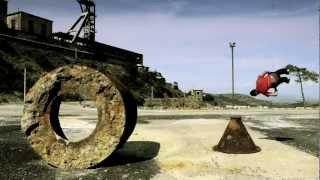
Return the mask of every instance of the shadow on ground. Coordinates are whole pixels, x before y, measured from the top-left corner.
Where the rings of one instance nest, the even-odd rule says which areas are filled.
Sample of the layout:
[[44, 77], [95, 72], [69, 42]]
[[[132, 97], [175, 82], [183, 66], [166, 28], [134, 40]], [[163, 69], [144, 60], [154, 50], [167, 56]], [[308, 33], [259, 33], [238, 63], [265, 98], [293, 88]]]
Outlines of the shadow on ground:
[[278, 129], [273, 128], [267, 129], [253, 128], [251, 129], [256, 130], [262, 132], [266, 137], [260, 139], [274, 140], [294, 147], [300, 150], [310, 154], [314, 156], [318, 157], [318, 138], [320, 134], [319, 134], [317, 130], [313, 129], [303, 128], [276, 128]]
[[40, 157], [35, 154], [27, 142], [22, 133], [19, 125], [10, 125], [6, 126], [0, 126], [0, 179], [42, 179], [48, 177], [48, 179], [53, 179], [54, 175], [54, 170], [49, 167], [42, 161]]
[[0, 126], [0, 179], [44, 179], [48, 180], [55, 179], [67, 180], [72, 179], [149, 179], [159, 173], [160, 169], [157, 163], [154, 159], [158, 154], [160, 147], [160, 143], [145, 141], [134, 141], [126, 143], [123, 147], [116, 152], [109, 158], [93, 169], [66, 171], [51, 167], [47, 163], [34, 153], [20, 129], [20, 125], [8, 125], [6, 126]]
[[155, 157], [158, 155], [160, 147], [160, 143], [148, 141], [130, 141], [132, 142], [127, 142], [122, 148], [115, 152], [112, 156], [101, 163], [96, 167], [95, 168], [107, 167], [120, 165], [124, 165], [130, 163], [135, 163], [153, 159]]
[[282, 142], [283, 141], [290, 141], [294, 140], [294, 138], [286, 137], [267, 137], [263, 138], [258, 138], [261, 139], [273, 140]]

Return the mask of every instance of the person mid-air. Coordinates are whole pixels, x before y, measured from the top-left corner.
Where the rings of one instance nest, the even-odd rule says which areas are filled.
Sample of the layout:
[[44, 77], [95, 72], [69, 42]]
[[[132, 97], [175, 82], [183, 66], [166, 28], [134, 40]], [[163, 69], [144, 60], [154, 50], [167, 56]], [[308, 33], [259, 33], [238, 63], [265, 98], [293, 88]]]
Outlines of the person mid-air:
[[[271, 96], [276, 96], [278, 95], [277, 88], [281, 83], [286, 82], [284, 83], [289, 83], [290, 81], [291, 80], [286, 77], [281, 77], [282, 73], [283, 74], [289, 75], [289, 71], [285, 68], [281, 69], [280, 69], [274, 72], [265, 72], [257, 78], [256, 83], [256, 89], [253, 89], [250, 93], [251, 96], [257, 96], [258, 94], [262, 94], [268, 97]], [[273, 89], [273, 91], [270, 90]]]

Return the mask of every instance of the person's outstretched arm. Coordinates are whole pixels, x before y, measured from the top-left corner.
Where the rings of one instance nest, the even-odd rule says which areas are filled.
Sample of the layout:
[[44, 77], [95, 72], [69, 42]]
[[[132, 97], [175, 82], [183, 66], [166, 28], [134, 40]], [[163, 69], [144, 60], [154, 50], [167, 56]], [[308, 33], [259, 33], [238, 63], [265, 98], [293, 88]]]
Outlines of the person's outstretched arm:
[[260, 75], [258, 76], [262, 77], [266, 77], [265, 76], [270, 74], [270, 72], [269, 71], [265, 71]]

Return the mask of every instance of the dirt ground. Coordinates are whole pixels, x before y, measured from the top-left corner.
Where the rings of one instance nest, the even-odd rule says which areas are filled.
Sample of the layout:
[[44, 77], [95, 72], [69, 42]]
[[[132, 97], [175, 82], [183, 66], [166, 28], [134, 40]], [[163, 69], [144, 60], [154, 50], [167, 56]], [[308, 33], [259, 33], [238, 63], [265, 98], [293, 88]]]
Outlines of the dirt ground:
[[[133, 134], [126, 145], [104, 164], [95, 169], [67, 171], [53, 168], [34, 154], [21, 132], [19, 123], [22, 110], [22, 105], [0, 105], [0, 179], [158, 179], [162, 180], [189, 179], [246, 179], [308, 179], [312, 180], [319, 179], [319, 117], [318, 109], [260, 109], [226, 110], [139, 110], [139, 121]], [[233, 155], [212, 151], [212, 147], [218, 143], [227, 125], [229, 118], [233, 115], [241, 115], [246, 126], [252, 138], [263, 151], [252, 154], [241, 154]], [[93, 108], [85, 108], [73, 103], [63, 105], [60, 115], [61, 124], [68, 137], [78, 140], [87, 135], [94, 129], [96, 113]]]

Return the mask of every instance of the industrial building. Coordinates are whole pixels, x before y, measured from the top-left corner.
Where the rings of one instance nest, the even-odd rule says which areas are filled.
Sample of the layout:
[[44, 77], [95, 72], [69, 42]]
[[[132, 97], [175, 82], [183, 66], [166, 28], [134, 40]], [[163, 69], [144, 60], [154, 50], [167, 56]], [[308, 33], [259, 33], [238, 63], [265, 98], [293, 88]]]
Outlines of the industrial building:
[[19, 11], [7, 15], [7, 25], [10, 29], [19, 31], [44, 37], [48, 37], [52, 35], [52, 29], [53, 21], [40, 17], [21, 11]]
[[0, 28], [2, 29], [6, 27], [12, 30], [18, 31], [20, 32], [43, 37], [49, 37], [52, 35], [52, 31], [53, 21], [49, 20], [45, 18], [41, 17], [22, 11], [15, 12], [8, 14], [8, 2], [5, 0], [0, 0]]
[[[65, 52], [73, 55], [78, 58], [79, 57], [93, 58], [106, 61], [112, 64], [120, 64], [123, 66], [138, 68], [135, 66], [143, 64], [143, 55], [130, 51], [101, 43], [95, 41], [95, 3], [91, 0], [77, 0], [81, 8], [81, 14], [77, 21], [70, 28], [67, 33], [61, 32], [53, 33], [53, 21], [42, 17], [19, 10], [8, 14], [8, 0], [0, 0], [0, 35], [8, 39], [8, 34], [11, 40], [17, 40], [16, 37], [22, 38], [25, 43], [32, 43], [36, 46], [41, 46], [41, 48], [58, 49], [60, 53]], [[47, 44], [43, 44], [44, 41]], [[33, 40], [32, 42], [28, 40]]]
[[203, 100], [204, 92], [203, 90], [198, 90], [196, 89], [191, 91], [191, 96], [201, 101]]

